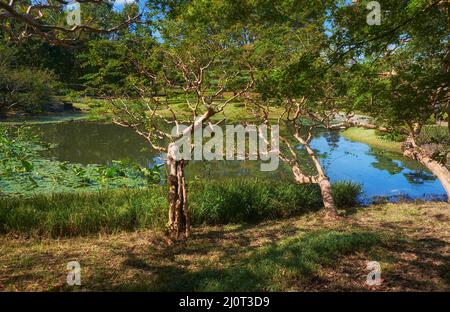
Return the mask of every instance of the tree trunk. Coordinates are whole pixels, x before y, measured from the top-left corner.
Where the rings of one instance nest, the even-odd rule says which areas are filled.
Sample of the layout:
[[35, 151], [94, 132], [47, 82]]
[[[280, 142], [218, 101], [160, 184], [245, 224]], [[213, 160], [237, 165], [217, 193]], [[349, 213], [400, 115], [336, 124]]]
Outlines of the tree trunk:
[[318, 174], [317, 176], [310, 176], [304, 175], [301, 171], [300, 167], [296, 165], [292, 168], [296, 182], [300, 184], [318, 184], [320, 188], [325, 211], [327, 216], [332, 217], [337, 217], [338, 215], [332, 193], [330, 180], [326, 175], [318, 158], [313, 150], [309, 145], [300, 135], [295, 135], [296, 139], [304, 146], [308, 154], [313, 162], [315, 167]]
[[319, 177], [319, 181], [318, 183], [320, 188], [326, 214], [331, 217], [336, 217], [337, 215], [337, 211], [332, 193], [331, 184], [329, 178], [325, 176], [321, 176], [323, 177]]
[[[188, 205], [188, 196], [184, 169], [187, 163], [187, 160], [177, 159], [175, 151], [178, 150], [174, 142], [168, 145], [168, 153], [166, 162], [167, 168], [167, 182], [169, 191], [168, 195], [169, 213], [169, 220], [167, 226], [170, 235], [179, 238], [180, 233], [184, 232], [187, 239], [190, 235], [190, 215]], [[191, 132], [202, 128], [205, 121], [206, 121], [216, 113], [212, 109], [208, 109], [203, 115], [196, 119], [194, 123], [189, 127], [183, 130], [183, 132], [180, 136], [190, 135]]]
[[402, 146], [404, 155], [408, 157], [418, 161], [430, 170], [439, 180], [447, 193], [448, 201], [450, 204], [450, 172], [445, 166], [434, 160], [417, 146], [414, 139], [410, 137]]
[[176, 160], [170, 152], [167, 158], [167, 182], [169, 190], [168, 196], [169, 212], [169, 218], [168, 225], [169, 234], [178, 239], [181, 233], [185, 233], [186, 238], [190, 236], [190, 217], [189, 213], [186, 183], [184, 168], [186, 164], [186, 160]]

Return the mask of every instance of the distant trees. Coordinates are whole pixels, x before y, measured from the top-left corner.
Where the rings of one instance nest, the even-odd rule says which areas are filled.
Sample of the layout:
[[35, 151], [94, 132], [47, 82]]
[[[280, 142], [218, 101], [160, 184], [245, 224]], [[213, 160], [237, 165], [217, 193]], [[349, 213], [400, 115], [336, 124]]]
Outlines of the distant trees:
[[[145, 26], [145, 17], [140, 12], [136, 4], [125, 5], [121, 12], [114, 11], [112, 3], [107, 1], [81, 0], [81, 17], [80, 25], [67, 25], [68, 1], [47, 1], [43, 3], [32, 1], [0, 1], [0, 55], [2, 66], [2, 72], [12, 73], [3, 80], [1, 106], [3, 116], [9, 109], [17, 111], [32, 112], [39, 111], [46, 104], [50, 104], [53, 94], [63, 95], [70, 90], [83, 91], [89, 94], [100, 95], [130, 91], [129, 80], [133, 79], [131, 72], [135, 69], [127, 55], [125, 40], [130, 47], [136, 43], [130, 43], [129, 36], [135, 39], [152, 38]], [[58, 80], [58, 89], [52, 88]]]
[[0, 47], [0, 52], [2, 55], [0, 62], [0, 118], [5, 116], [10, 111], [19, 111], [32, 113], [41, 111], [44, 106], [50, 104], [53, 100], [53, 96], [55, 92], [56, 82], [55, 77], [51, 71], [43, 69], [30, 68], [18, 66], [12, 66], [11, 58], [13, 58], [12, 51], [4, 47]]

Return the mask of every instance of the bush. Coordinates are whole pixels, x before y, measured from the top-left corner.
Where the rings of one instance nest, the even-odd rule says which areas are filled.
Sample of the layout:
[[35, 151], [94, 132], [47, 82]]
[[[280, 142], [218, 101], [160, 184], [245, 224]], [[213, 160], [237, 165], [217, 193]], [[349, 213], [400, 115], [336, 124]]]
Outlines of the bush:
[[349, 181], [341, 181], [333, 184], [332, 187], [333, 197], [337, 208], [351, 208], [356, 206], [359, 202], [359, 197], [362, 193], [362, 185], [360, 184]]
[[389, 132], [376, 131], [376, 134], [386, 141], [397, 142], [403, 142], [406, 140], [406, 136], [398, 131], [396, 131], [395, 129]]
[[419, 137], [417, 141], [420, 145], [423, 144], [433, 143], [440, 144], [450, 144], [448, 130], [446, 127], [431, 125], [426, 125], [428, 126], [424, 126]]
[[45, 70], [40, 70], [28, 68], [24, 69], [12, 69], [4, 65], [0, 65], [0, 116], [4, 116], [10, 110], [20, 110], [29, 113], [33, 113], [41, 111], [45, 105], [47, 105], [53, 101], [54, 87], [56, 83], [54, 75], [50, 72]]

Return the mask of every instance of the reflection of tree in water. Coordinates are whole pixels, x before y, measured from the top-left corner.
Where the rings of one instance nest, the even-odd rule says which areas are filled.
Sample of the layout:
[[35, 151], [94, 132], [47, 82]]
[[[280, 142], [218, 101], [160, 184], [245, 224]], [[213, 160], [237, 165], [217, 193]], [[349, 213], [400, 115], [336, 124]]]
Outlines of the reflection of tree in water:
[[46, 152], [44, 156], [54, 157], [59, 160], [85, 164], [108, 164], [115, 160], [124, 160], [126, 159], [137, 162], [144, 166], [148, 165], [150, 159], [160, 154], [149, 149], [148, 143], [131, 130], [122, 128], [111, 124], [107, 124], [86, 122], [74, 122], [72, 123], [42, 124], [35, 127], [35, 131], [41, 134], [42, 138], [45, 142], [55, 144], [56, 147]]
[[[329, 149], [320, 151], [318, 148], [314, 148], [315, 153], [320, 160], [326, 172], [328, 168], [329, 168], [334, 160], [331, 156], [334, 150], [339, 148], [339, 143], [341, 137], [339, 131], [330, 131], [320, 130], [314, 132], [314, 139], [324, 139]], [[312, 175], [314, 172], [314, 170], [309, 169], [309, 171]], [[322, 149], [327, 148], [324, 145]]]
[[433, 175], [424, 171], [411, 171], [413, 172], [404, 173], [403, 175], [405, 176], [409, 183], [414, 184], [422, 184], [426, 181], [435, 181], [436, 179]]
[[338, 148], [339, 146], [340, 137], [341, 137], [339, 132], [337, 131], [327, 131], [329, 132], [325, 132], [322, 134], [331, 150]]
[[[371, 165], [375, 168], [381, 170], [385, 170], [392, 175], [396, 175], [402, 172], [407, 168], [405, 166], [401, 166], [398, 162], [384, 155], [384, 154], [373, 151], [368, 153], [376, 158], [377, 162], [372, 162]], [[410, 168], [410, 166], [407, 166], [409, 170], [408, 172], [404, 172], [403, 174], [410, 184], [422, 184], [426, 181], [434, 181], [437, 179], [430, 173], [429, 173], [417, 166], [414, 166], [414, 168]]]
[[392, 159], [387, 157], [382, 154], [373, 151], [369, 153], [370, 155], [374, 156], [377, 161], [376, 162], [372, 162], [371, 165], [375, 168], [381, 170], [386, 170], [389, 174], [393, 175], [401, 173], [403, 171], [404, 167], [402, 167]]

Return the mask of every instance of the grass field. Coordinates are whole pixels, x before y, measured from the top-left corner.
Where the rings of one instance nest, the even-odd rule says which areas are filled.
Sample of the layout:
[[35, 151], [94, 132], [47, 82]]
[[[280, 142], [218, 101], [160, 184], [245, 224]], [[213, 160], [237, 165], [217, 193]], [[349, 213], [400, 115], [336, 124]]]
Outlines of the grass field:
[[[171, 242], [160, 232], [150, 230], [74, 238], [31, 238], [8, 235], [0, 236], [0, 290], [49, 291], [121, 290], [132, 291], [164, 290], [227, 291], [241, 290], [284, 291], [369, 291], [400, 291], [450, 290], [450, 205], [443, 203], [411, 203], [407, 204], [391, 204], [362, 208], [338, 222], [326, 221], [316, 212], [286, 220], [269, 221], [258, 224], [239, 224], [223, 226], [203, 226], [195, 229], [190, 241]], [[380, 261], [383, 283], [379, 286], [366, 286], [366, 277], [369, 271], [366, 267], [367, 261]], [[78, 261], [81, 265], [81, 286], [66, 286], [66, 266], [69, 261]]]

